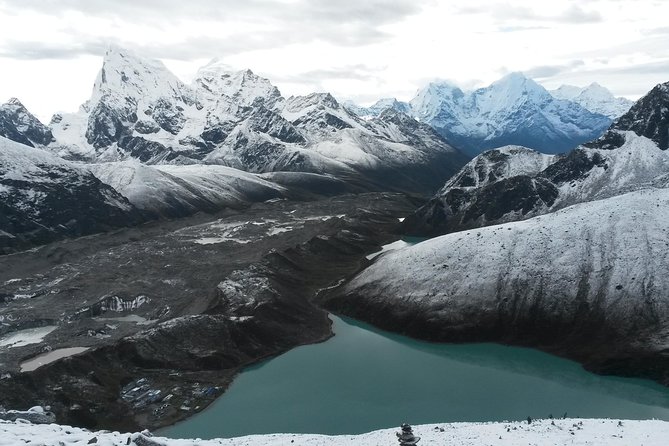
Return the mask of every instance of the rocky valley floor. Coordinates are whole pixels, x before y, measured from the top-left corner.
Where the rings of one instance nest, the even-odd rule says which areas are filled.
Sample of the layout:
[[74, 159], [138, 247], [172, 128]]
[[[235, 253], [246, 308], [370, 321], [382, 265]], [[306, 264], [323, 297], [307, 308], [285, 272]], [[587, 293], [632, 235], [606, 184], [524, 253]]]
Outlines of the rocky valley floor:
[[327, 313], [310, 303], [320, 289], [329, 287], [359, 269], [367, 254], [392, 238], [400, 217], [407, 215], [417, 204], [400, 194], [368, 194], [301, 203], [279, 200], [258, 204], [244, 211], [229, 211], [213, 216], [207, 214], [55, 243], [21, 253], [0, 257], [0, 405], [22, 409], [38, 404], [52, 407], [59, 422], [82, 426], [126, 430], [167, 425], [205, 407], [221, 393], [241, 367], [302, 344], [322, 341], [332, 335]]

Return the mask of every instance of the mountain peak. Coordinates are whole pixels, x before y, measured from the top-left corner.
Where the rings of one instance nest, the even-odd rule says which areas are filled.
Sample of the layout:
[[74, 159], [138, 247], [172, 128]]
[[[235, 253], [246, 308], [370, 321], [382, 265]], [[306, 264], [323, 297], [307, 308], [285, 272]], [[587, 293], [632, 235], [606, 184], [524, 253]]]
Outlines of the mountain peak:
[[437, 80], [429, 83], [422, 91], [429, 92], [435, 94], [435, 93], [441, 96], [445, 95], [451, 97], [460, 97], [464, 95], [462, 89], [454, 83], [450, 81], [446, 80]]
[[616, 119], [629, 110], [633, 102], [625, 98], [616, 98], [612, 92], [597, 82], [594, 82], [585, 87], [579, 87], [571, 85], [563, 85], [549, 93], [557, 99], [572, 101], [577, 103], [586, 109], [594, 113], [604, 115], [611, 119]]
[[655, 87], [647, 94], [636, 102], [630, 109], [615, 122], [611, 128], [612, 131], [632, 131], [638, 135], [647, 137], [652, 140], [663, 150], [669, 149], [669, 82], [663, 84], [659, 84]]
[[508, 82], [519, 83], [524, 82], [530, 80], [525, 74], [519, 71], [515, 71], [517, 72], [511, 72], [507, 74], [497, 81], [498, 82]]
[[512, 94], [523, 94], [521, 93], [531, 91], [548, 94], [548, 92], [540, 85], [520, 72], [513, 72], [506, 75], [500, 79], [492, 83], [489, 88], [496, 89], [503, 89], [508, 91]]
[[50, 130], [39, 121], [35, 116], [31, 114], [21, 102], [16, 98], [11, 98], [4, 104], [0, 105], [0, 135], [11, 140], [32, 147], [49, 145], [53, 140], [53, 136]]
[[[104, 96], [116, 97], [119, 101], [125, 102], [129, 97], [136, 101], [150, 102], [162, 98], [182, 98], [191, 94], [188, 87], [166, 68], [164, 64], [158, 60], [140, 57], [132, 51], [114, 44], [110, 44], [104, 54], [102, 67], [95, 81], [90, 103], [96, 103]], [[189, 98], [186, 102], [192, 102]]]
[[17, 106], [18, 107], [25, 108], [25, 107], [18, 98], [14, 97], [12, 97], [7, 101], [5, 105]]
[[219, 59], [215, 59], [198, 70], [195, 81], [198, 94], [207, 99], [216, 101], [224, 96], [234, 100], [237, 105], [250, 106], [259, 98], [263, 100], [266, 107], [272, 107], [282, 99], [280, 91], [267, 79], [257, 75], [250, 69], [235, 71]]
[[289, 102], [288, 107], [291, 111], [313, 106], [323, 106], [329, 108], [336, 109], [340, 108], [338, 101], [328, 92], [320, 92], [318, 93], [312, 93], [305, 96], [291, 96], [288, 101]]

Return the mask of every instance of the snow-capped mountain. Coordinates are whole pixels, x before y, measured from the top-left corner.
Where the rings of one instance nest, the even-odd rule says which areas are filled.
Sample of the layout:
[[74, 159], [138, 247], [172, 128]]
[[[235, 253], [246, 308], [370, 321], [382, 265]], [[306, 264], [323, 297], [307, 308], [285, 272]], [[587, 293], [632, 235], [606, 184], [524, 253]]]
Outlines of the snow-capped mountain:
[[626, 113], [635, 102], [622, 97], [616, 97], [606, 88], [595, 82], [585, 87], [580, 87], [569, 85], [563, 85], [557, 89], [549, 91], [555, 98], [576, 102], [584, 108], [594, 113], [604, 115], [614, 120]]
[[77, 236], [140, 223], [145, 219], [127, 200], [111, 187], [104, 184], [85, 168], [57, 157], [50, 153], [0, 137], [0, 253], [6, 253], [32, 245], [44, 243], [66, 236]]
[[342, 288], [327, 304], [330, 309], [355, 318], [373, 322], [381, 327], [434, 341], [461, 342], [503, 342], [537, 347], [574, 358], [601, 372], [650, 377], [666, 384], [669, 380], [665, 351], [669, 326], [668, 278], [669, 254], [667, 247], [669, 188], [651, 188], [596, 201], [581, 203], [550, 214], [526, 220], [449, 234], [380, 255], [375, 262]]
[[628, 130], [651, 139], [662, 150], [667, 150], [669, 146], [669, 82], [656, 85], [651, 91], [632, 106], [629, 111], [620, 117], [600, 139], [586, 145], [590, 147], [609, 149], [619, 148], [625, 143], [624, 139], [620, 137], [619, 132]]
[[667, 150], [667, 136], [669, 97], [667, 93], [668, 84], [661, 84], [641, 99], [600, 138], [566, 154], [547, 157], [528, 149], [502, 148], [483, 153], [473, 160], [447, 183], [433, 199], [404, 222], [409, 233], [434, 235], [505, 222], [525, 219], [557, 210], [578, 203], [606, 198], [646, 187], [664, 187], [669, 177], [669, 154]]
[[102, 68], [95, 81], [91, 97], [80, 109], [78, 113], [55, 115], [52, 119], [50, 126], [57, 141], [55, 146], [62, 157], [90, 161], [114, 161], [131, 157], [147, 162], [161, 162], [198, 159], [202, 157], [198, 146], [187, 138], [199, 130], [197, 126], [204, 121], [205, 112], [202, 105], [197, 102], [195, 92], [175, 77], [158, 61], [140, 59], [131, 53], [116, 47], [110, 47], [105, 54]]
[[[414, 192], [432, 189], [464, 164], [465, 158], [436, 134], [421, 133], [429, 138], [419, 143], [420, 149], [409, 144], [416, 140], [408, 127], [380, 134], [388, 125], [382, 121], [365, 121], [343, 107], [328, 93], [319, 93], [285, 99], [269, 81], [248, 70], [232, 73], [219, 61], [213, 61], [200, 70], [192, 86], [184, 85], [159, 62], [143, 59], [123, 49], [112, 47], [106, 53], [102, 69], [96, 79], [91, 98], [77, 113], [57, 115], [52, 120], [51, 126], [56, 142], [49, 147], [65, 158], [95, 162], [120, 161], [133, 158], [147, 164], [217, 164], [257, 173], [280, 171], [306, 172], [355, 178], [356, 183], [368, 182], [372, 188], [411, 188]], [[387, 175], [379, 175], [370, 182], [365, 177], [368, 171], [387, 171], [405, 168], [409, 170], [428, 165], [439, 176], [417, 182], [398, 171], [399, 181], [391, 181]]]
[[368, 107], [361, 106], [351, 101], [345, 101], [342, 105], [363, 119], [368, 119], [379, 116], [384, 111], [387, 109], [393, 109], [409, 115], [412, 114], [410, 103], [399, 101], [395, 98], [383, 98]]
[[7, 103], [0, 105], [0, 135], [11, 140], [33, 147], [44, 147], [55, 141], [51, 131], [26, 109], [24, 105], [16, 98], [12, 98]]
[[449, 141], [471, 155], [475, 155], [485, 150], [506, 145], [521, 145], [548, 153], [560, 153], [600, 136], [612, 122], [608, 117], [591, 112], [571, 101], [556, 99], [540, 85], [519, 73], [512, 73], [486, 87], [468, 93], [447, 82], [434, 82], [422, 89], [410, 103], [415, 116], [433, 127]]

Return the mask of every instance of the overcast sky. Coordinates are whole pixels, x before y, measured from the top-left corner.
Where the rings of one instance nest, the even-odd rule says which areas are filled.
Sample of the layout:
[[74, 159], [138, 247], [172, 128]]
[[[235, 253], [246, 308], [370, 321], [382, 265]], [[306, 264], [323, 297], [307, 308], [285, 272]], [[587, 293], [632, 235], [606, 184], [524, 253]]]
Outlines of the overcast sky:
[[596, 80], [618, 95], [637, 98], [658, 83], [669, 81], [669, 0], [521, 0], [507, 1], [485, 0], [23, 0], [0, 0], [0, 101], [16, 96], [44, 121], [55, 111], [75, 111], [88, 97], [104, 51], [109, 42], [121, 45], [148, 57], [161, 59], [178, 76], [189, 83], [199, 67], [216, 56], [235, 69], [249, 68], [273, 81], [285, 95], [327, 90], [342, 99], [352, 99], [364, 104], [389, 95], [408, 101], [419, 88], [434, 79], [447, 79], [467, 88], [483, 86], [511, 71], [521, 71], [551, 89], [565, 83], [583, 86]]

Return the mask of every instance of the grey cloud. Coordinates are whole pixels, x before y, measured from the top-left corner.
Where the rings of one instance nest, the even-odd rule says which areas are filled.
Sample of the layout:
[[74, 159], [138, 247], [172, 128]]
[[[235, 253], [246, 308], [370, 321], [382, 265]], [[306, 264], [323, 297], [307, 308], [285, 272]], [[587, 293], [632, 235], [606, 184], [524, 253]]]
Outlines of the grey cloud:
[[557, 17], [557, 21], [569, 23], [593, 23], [602, 21], [602, 17], [600, 13], [596, 11], [587, 11], [577, 5], [572, 5], [571, 7], [564, 11], [561, 15]]
[[[523, 6], [515, 6], [508, 3], [503, 4], [482, 4], [478, 6], [469, 6], [456, 9], [459, 14], [482, 14], [489, 15], [496, 19], [503, 27], [509, 21], [533, 22], [546, 23], [566, 23], [579, 24], [599, 22], [603, 19], [599, 12], [592, 10], [586, 10], [574, 3], [557, 15], [548, 15], [542, 14], [531, 8]], [[508, 26], [510, 29], [514, 26]]]
[[514, 32], [530, 31], [548, 29], [548, 27], [542, 26], [501, 26], [497, 28], [497, 31], [505, 33]]
[[[50, 59], [68, 59], [83, 55], [102, 55], [108, 45], [112, 43], [135, 51], [143, 56], [155, 58], [166, 58], [186, 61], [201, 58], [208, 58], [215, 54], [229, 56], [247, 51], [272, 49], [304, 41], [305, 33], [311, 34], [311, 39], [330, 40], [327, 32], [316, 29], [290, 34], [283, 30], [271, 30], [261, 34], [255, 33], [241, 33], [224, 38], [205, 36], [190, 37], [176, 43], [137, 43], [110, 36], [97, 36], [81, 34], [74, 30], [68, 30], [68, 42], [58, 43], [46, 41], [32, 41], [8, 40], [0, 43], [0, 56], [17, 59], [29, 60]], [[341, 37], [338, 41], [339, 46], [352, 46], [382, 40], [385, 35], [372, 29], [367, 29]]]
[[70, 59], [82, 55], [99, 55], [103, 53], [107, 45], [103, 40], [96, 39], [92, 39], [88, 41], [82, 41], [65, 46], [48, 42], [28, 41], [20, 41], [10, 40], [0, 46], [0, 57], [4, 57], [25, 60], [56, 59]]
[[[287, 75], [271, 75], [271, 81], [279, 83], [300, 85], [302, 87], [307, 87], [312, 91], [328, 91], [331, 89], [325, 86], [328, 80], [339, 80], [343, 79], [364, 82], [382, 82], [382, 76], [383, 68], [376, 67], [372, 67], [365, 65], [357, 64], [325, 69], [313, 70], [295, 74]], [[367, 98], [355, 97], [354, 100], [367, 100]]]
[[660, 35], [664, 35], [669, 34], [669, 27], [660, 27], [658, 28], [654, 28], [642, 31], [643, 34], [651, 36]]
[[[218, 41], [219, 46], [230, 49], [233, 53], [251, 49], [268, 49], [296, 43], [318, 40], [341, 46], [357, 46], [375, 43], [390, 37], [380, 29], [384, 25], [396, 22], [419, 12], [428, 0], [300, 0], [289, 3], [275, 0], [141, 0], [114, 0], [23, 0], [19, 3], [8, 0], [0, 0], [0, 9], [16, 14], [25, 10], [58, 16], [74, 11], [82, 13], [89, 17], [113, 19], [121, 23], [141, 24], [159, 29], [177, 29], [180, 23], [198, 20], [216, 21], [218, 26], [223, 27], [230, 23], [252, 25], [255, 31], [229, 37], [230, 44]], [[207, 29], [202, 29], [203, 36], [199, 38], [211, 47], [215, 40], [207, 37]], [[81, 46], [84, 51], [92, 42], [90, 38]], [[191, 57], [185, 48], [181, 57]], [[261, 25], [263, 31], [255, 30], [256, 25]], [[42, 54], [37, 50], [36, 56]]]
[[571, 71], [575, 68], [583, 66], [585, 64], [583, 60], [575, 60], [567, 64], [559, 65], [550, 65], [540, 66], [534, 67], [528, 70], [524, 71], [524, 74], [529, 77], [535, 79], [540, 79], [552, 77], [565, 72]]
[[306, 80], [313, 82], [320, 83], [326, 80], [335, 79], [343, 79], [363, 81], [376, 80], [381, 80], [379, 73], [384, 69], [370, 67], [366, 65], [358, 64], [356, 65], [350, 65], [328, 69], [313, 70], [288, 76], [278, 77], [275, 76], [275, 80], [289, 82], [302, 82]]
[[669, 80], [669, 60], [664, 60], [643, 64], [637, 64], [632, 66], [607, 69], [606, 72], [611, 73], [629, 75], [660, 74], [664, 75], [665, 82]]

